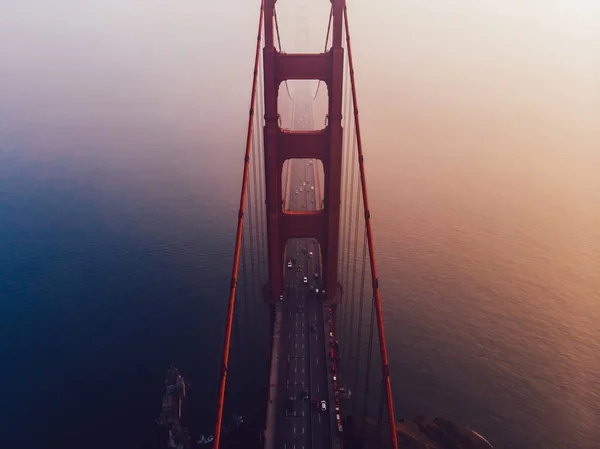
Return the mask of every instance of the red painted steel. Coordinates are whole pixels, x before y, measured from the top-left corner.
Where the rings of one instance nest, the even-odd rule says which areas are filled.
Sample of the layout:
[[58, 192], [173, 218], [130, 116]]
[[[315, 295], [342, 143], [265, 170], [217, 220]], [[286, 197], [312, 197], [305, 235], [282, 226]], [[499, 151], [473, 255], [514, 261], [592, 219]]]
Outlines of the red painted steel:
[[300, 132], [296, 131], [282, 130], [279, 135], [279, 143], [282, 148], [280, 159], [281, 165], [286, 159], [301, 158], [314, 158], [322, 161], [327, 157], [330, 139], [329, 133], [327, 129], [315, 131], [304, 131]]
[[256, 98], [259, 58], [260, 59], [261, 32], [263, 23], [264, 11], [264, 0], [261, 3], [254, 67], [254, 71], [252, 87], [244, 163], [242, 187], [241, 188], [239, 211], [235, 246], [231, 280], [225, 336], [223, 347], [219, 389], [218, 398], [218, 407], [214, 435], [214, 449], [219, 449], [227, 375], [233, 318], [237, 285], [237, 278], [242, 238], [245, 204], [249, 171], [250, 155], [252, 140], [254, 116], [254, 106]]
[[[288, 239], [296, 237], [312, 237], [317, 239], [323, 249], [324, 282], [329, 301], [333, 299], [337, 284], [337, 265], [338, 261], [342, 146], [341, 108], [342, 102], [343, 64], [342, 31], [344, 0], [332, 0], [332, 49], [323, 53], [309, 54], [289, 54], [277, 51], [274, 44], [275, 0], [266, 0], [264, 9], [265, 45], [263, 50], [265, 119], [264, 140], [268, 251], [269, 293], [271, 302], [283, 292], [283, 261], [285, 245]], [[328, 84], [329, 97], [328, 125], [323, 131], [284, 131], [279, 127], [277, 100], [280, 83], [289, 79], [317, 79]], [[325, 177], [324, 208], [316, 212], [284, 212], [282, 205], [282, 190], [281, 181], [283, 162], [291, 158], [314, 158], [322, 161]]]
[[275, 59], [277, 82], [291, 79], [298, 80], [327, 80], [330, 76], [332, 67], [331, 54], [329, 53], [303, 54], [297, 53], [298, 54], [277, 53]]
[[332, 45], [330, 51], [332, 55], [332, 72], [330, 80], [327, 84], [329, 96], [328, 127], [330, 134], [330, 153], [326, 164], [324, 160], [325, 188], [324, 202], [327, 219], [327, 237], [324, 247], [324, 278], [327, 300], [333, 301], [338, 283], [337, 279], [339, 247], [339, 230], [342, 168], [342, 145], [343, 141], [342, 118], [342, 99], [344, 52], [342, 46], [342, 31], [343, 9], [345, 5], [345, 0], [332, 0]]
[[386, 345], [382, 315], [381, 302], [377, 276], [369, 208], [368, 203], [367, 189], [361, 138], [358, 111], [356, 90], [351, 47], [347, 13], [346, 7], [344, 7], [344, 20], [346, 31], [346, 42], [349, 64], [353, 105], [354, 111], [360, 174], [365, 213], [365, 220], [367, 231], [368, 245], [376, 313], [378, 333], [380, 345], [380, 350], [382, 362], [382, 368], [385, 387], [390, 426], [390, 431], [393, 447], [394, 449], [398, 449], [395, 417], [392, 396], [388, 357]]

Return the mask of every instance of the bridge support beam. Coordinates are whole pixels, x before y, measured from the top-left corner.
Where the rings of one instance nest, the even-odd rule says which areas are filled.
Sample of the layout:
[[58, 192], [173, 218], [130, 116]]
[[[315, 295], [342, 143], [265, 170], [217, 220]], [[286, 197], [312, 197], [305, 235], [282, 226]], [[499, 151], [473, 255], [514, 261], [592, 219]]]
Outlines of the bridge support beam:
[[[284, 261], [285, 244], [289, 238], [299, 237], [316, 238], [323, 249], [323, 280], [328, 301], [332, 301], [336, 293], [338, 264], [343, 132], [342, 125], [342, 89], [344, 66], [344, 51], [342, 47], [342, 31], [345, 0], [332, 0], [332, 48], [325, 53], [307, 54], [288, 54], [277, 52], [274, 43], [274, 9], [276, 0], [264, 0], [265, 45], [263, 50], [265, 110], [264, 143], [268, 249], [269, 293], [273, 301], [283, 293]], [[317, 79], [327, 84], [329, 96], [328, 117], [327, 127], [320, 131], [284, 131], [279, 127], [277, 102], [280, 83], [286, 80], [305, 80]], [[282, 206], [282, 193], [281, 179], [283, 162], [291, 158], [314, 158], [322, 161], [324, 172], [324, 208], [317, 212], [285, 212]]]

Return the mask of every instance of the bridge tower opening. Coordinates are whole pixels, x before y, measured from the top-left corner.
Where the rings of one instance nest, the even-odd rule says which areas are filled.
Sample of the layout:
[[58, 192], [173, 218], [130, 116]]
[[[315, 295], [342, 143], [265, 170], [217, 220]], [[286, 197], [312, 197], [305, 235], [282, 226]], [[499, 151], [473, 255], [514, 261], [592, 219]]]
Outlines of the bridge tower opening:
[[[316, 239], [320, 244], [322, 255], [322, 284], [326, 291], [326, 300], [332, 301], [337, 290], [338, 281], [337, 277], [338, 265], [343, 130], [342, 125], [342, 89], [344, 70], [344, 50], [342, 46], [342, 33], [344, 0], [332, 0], [331, 48], [322, 53], [282, 53], [275, 48], [275, 0], [264, 0], [264, 39], [263, 58], [265, 121], [264, 130], [264, 163], [265, 167], [268, 263], [269, 282], [268, 287], [269, 301], [275, 301], [284, 291], [285, 246], [288, 240], [294, 238]], [[326, 121], [324, 128], [320, 130], [299, 130], [292, 122], [289, 129], [282, 128], [279, 107], [279, 96], [282, 84], [289, 80], [318, 80], [325, 86], [328, 95]], [[322, 208], [314, 213], [287, 213], [282, 206], [282, 199], [285, 195], [282, 183], [284, 162], [291, 159], [315, 159], [323, 164], [323, 195]], [[299, 92], [292, 99], [300, 108], [303, 102], [312, 102], [312, 98]]]

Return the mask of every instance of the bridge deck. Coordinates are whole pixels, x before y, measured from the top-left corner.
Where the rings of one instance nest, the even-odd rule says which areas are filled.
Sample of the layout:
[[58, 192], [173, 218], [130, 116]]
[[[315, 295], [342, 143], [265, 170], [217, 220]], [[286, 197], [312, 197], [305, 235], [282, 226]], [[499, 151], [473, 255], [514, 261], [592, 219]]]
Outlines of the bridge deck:
[[[265, 449], [327, 449], [340, 447], [336, 420], [329, 338], [330, 332], [329, 311], [324, 302], [312, 293], [311, 288], [321, 288], [321, 270], [318, 243], [312, 239], [293, 239], [288, 243], [286, 258], [294, 260], [292, 268], [286, 268], [284, 301], [275, 306], [275, 313], [269, 399], [265, 437]], [[321, 181], [317, 179], [316, 163], [308, 164], [308, 159], [291, 160], [286, 188], [286, 206], [293, 210], [303, 210], [302, 205], [306, 205], [306, 210], [315, 210], [322, 197], [320, 189]], [[312, 126], [312, 116], [296, 113], [294, 123], [298, 128]], [[326, 401], [327, 411], [319, 411], [321, 400]], [[308, 397], [304, 399], [303, 394], [306, 390]], [[307, 284], [302, 280], [307, 276]], [[319, 277], [315, 278], [314, 273], [318, 273]]]

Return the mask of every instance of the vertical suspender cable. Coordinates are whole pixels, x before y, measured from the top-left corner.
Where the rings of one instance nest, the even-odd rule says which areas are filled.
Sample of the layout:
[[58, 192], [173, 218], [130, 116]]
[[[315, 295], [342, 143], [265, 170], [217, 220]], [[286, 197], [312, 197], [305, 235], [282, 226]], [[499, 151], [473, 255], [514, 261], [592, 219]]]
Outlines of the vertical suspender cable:
[[[355, 291], [357, 277], [356, 277], [358, 250], [358, 245], [359, 237], [358, 239], [359, 228], [360, 190], [357, 185], [356, 200], [355, 223], [355, 229], [353, 251], [353, 265], [352, 282], [350, 292], [350, 321], [348, 327], [349, 331], [347, 335], [349, 342], [349, 350], [348, 359], [346, 363], [348, 370], [348, 382], [351, 382], [351, 378], [352, 372], [351, 367], [353, 352], [353, 336], [356, 333], [353, 328], [354, 322], [354, 307], [356, 302]], [[362, 258], [365, 258], [364, 253]], [[360, 328], [360, 323], [357, 324]]]
[[[257, 190], [257, 185], [261, 183], [260, 172], [260, 132], [253, 133], [250, 165], [251, 163], [252, 173], [249, 180], [248, 205], [249, 236], [251, 249], [250, 258], [252, 273], [253, 286], [254, 318], [255, 322], [258, 320], [257, 311], [261, 296], [262, 268], [261, 260], [263, 255], [262, 252], [262, 242], [261, 235], [262, 231], [260, 218], [263, 209], [260, 203], [261, 199]], [[256, 230], [256, 272], [254, 264], [254, 249], [253, 234]], [[260, 111], [260, 95], [257, 96], [258, 101], [253, 105], [259, 113]], [[258, 114], [254, 114], [254, 122], [258, 122], [257, 118]], [[260, 94], [260, 83], [257, 90]], [[256, 342], [260, 345], [260, 340]], [[259, 67], [259, 76], [260, 74], [260, 65]]]
[[[343, 199], [340, 193], [340, 219], [339, 246], [341, 253], [339, 258], [341, 262], [340, 271], [341, 284], [345, 286], [346, 276], [344, 261], [346, 252], [344, 243], [349, 232], [348, 227], [348, 185], [350, 160], [351, 156], [350, 145], [354, 140], [351, 136], [350, 132], [343, 132], [342, 165], [341, 169], [343, 180]], [[348, 83], [344, 83], [343, 90], [343, 99], [342, 120], [346, 122], [345, 129], [350, 129], [352, 123], [349, 112], [350, 108], [350, 96]], [[341, 341], [343, 342], [343, 335], [345, 331], [345, 318], [347, 313], [347, 309], [345, 306], [341, 308], [340, 327], [339, 332]], [[344, 67], [347, 63], [346, 57], [344, 60]]]
[[215, 425], [213, 449], [219, 449], [223, 414], [224, 401], [227, 378], [227, 371], [229, 359], [229, 353], [231, 341], [231, 335], [235, 302], [242, 235], [245, 204], [249, 171], [250, 155], [252, 140], [257, 80], [261, 41], [261, 34], [263, 22], [264, 6], [264, 0], [262, 0], [260, 10], [254, 68], [246, 144], [242, 184], [241, 188], [239, 209], [234, 256], [231, 278], [230, 290], [228, 302], [228, 311], [225, 332], [225, 338], [223, 346], [216, 421]]
[[374, 296], [378, 329], [383, 375], [383, 380], [386, 392], [387, 406], [390, 423], [390, 435], [393, 449], [398, 449], [398, 442], [397, 438], [395, 417], [392, 396], [388, 357], [385, 339], [381, 305], [381, 300], [377, 276], [373, 242], [369, 208], [363, 155], [359, 121], [356, 91], [348, 19], [347, 7], [344, 4], [344, 18], [348, 56], [349, 61], [352, 93], [354, 109], [356, 131], [358, 146], [358, 154], [364, 206], [365, 219], [367, 230], [368, 245]]
[[[363, 231], [363, 244], [362, 267], [360, 294], [359, 308], [358, 325], [358, 329], [356, 341], [356, 364], [354, 381], [353, 386], [354, 391], [358, 393], [359, 368], [360, 366], [360, 352], [363, 321], [364, 294], [365, 290], [366, 257], [367, 242], [366, 233], [366, 228]], [[355, 415], [358, 401], [358, 397], [356, 397], [353, 404], [353, 415]]]
[[[332, 22], [333, 14], [333, 5], [330, 10], [330, 14], [329, 19], [327, 32], [325, 42], [324, 48], [324, 52], [327, 52], [327, 47], [329, 39], [330, 31]], [[313, 101], [316, 99], [319, 91], [320, 86], [322, 81], [320, 80], [319, 79], [317, 86], [317, 88], [313, 97]]]
[[[282, 53], [282, 49], [280, 35], [277, 17], [276, 10], [274, 7], [273, 12], [275, 25], [278, 44], [279, 49], [277, 50]], [[292, 100], [292, 97], [290, 92], [289, 89], [287, 80], [284, 81], [284, 82], [288, 96], [289, 99]]]

